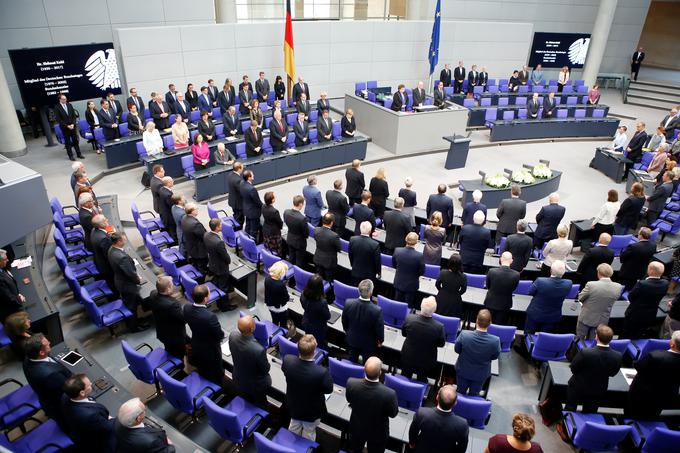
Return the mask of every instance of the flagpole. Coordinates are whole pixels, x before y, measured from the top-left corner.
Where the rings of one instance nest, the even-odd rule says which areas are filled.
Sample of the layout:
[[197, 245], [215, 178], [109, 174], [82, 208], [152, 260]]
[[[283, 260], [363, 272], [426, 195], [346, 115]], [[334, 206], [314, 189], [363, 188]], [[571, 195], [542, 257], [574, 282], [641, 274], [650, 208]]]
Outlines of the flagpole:
[[[290, 76], [288, 74], [287, 77], [287, 87], [288, 99], [285, 100], [288, 101], [292, 96], [291, 87], [292, 89], [292, 80]], [[291, 107], [290, 105], [289, 107]]]
[[433, 83], [433, 73], [429, 75], [429, 80], [428, 87], [429, 94], [433, 95], [434, 90]]

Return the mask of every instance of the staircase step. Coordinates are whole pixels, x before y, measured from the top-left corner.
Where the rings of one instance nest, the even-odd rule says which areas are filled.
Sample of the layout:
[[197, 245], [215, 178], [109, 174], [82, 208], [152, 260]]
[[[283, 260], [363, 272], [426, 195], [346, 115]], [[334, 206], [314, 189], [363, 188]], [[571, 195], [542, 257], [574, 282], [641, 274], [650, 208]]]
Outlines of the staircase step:
[[680, 97], [670, 96], [665, 96], [654, 93], [646, 92], [641, 92], [637, 90], [630, 90], [626, 93], [628, 97], [634, 97], [652, 100], [661, 102], [665, 102], [676, 105], [680, 103]]
[[626, 104], [635, 105], [666, 111], [666, 112], [677, 105], [676, 103], [661, 101], [654, 100], [636, 96], [634, 95], [628, 95]]
[[677, 85], [670, 82], [655, 81], [639, 80], [636, 81], [632, 80], [630, 82], [631, 86], [636, 84], [641, 85], [652, 87], [668, 88], [672, 89], [676, 89], [680, 90], [680, 85]]
[[680, 89], [672, 89], [661, 87], [656, 87], [644, 85], [635, 85], [631, 84], [628, 89], [629, 92], [633, 91], [643, 93], [648, 93], [653, 95], [657, 95], [657, 97], [666, 97], [675, 98], [680, 100]]

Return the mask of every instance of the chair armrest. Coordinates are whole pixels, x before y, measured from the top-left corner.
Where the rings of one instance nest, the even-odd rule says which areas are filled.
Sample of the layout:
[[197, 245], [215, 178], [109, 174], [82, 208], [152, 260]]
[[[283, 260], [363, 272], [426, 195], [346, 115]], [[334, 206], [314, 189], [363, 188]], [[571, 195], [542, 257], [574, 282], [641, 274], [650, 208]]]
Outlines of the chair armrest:
[[215, 212], [220, 213], [222, 213], [226, 216], [224, 217], [229, 217], [228, 213], [224, 210], [222, 209], [220, 209]]
[[140, 219], [143, 214], [150, 214], [152, 218], [156, 218], [156, 215], [152, 212], [148, 210], [144, 210], [146, 211], [139, 211]]
[[[567, 416], [567, 417], [571, 419], [572, 424], [573, 428], [572, 432], [568, 433], [571, 439], [573, 440], [576, 434], [576, 424], [572, 413], [568, 413]], [[565, 426], [566, 428], [566, 424], [565, 422]]]
[[103, 313], [100, 320], [102, 324], [104, 324], [103, 317], [107, 315], [114, 312], [118, 312], [124, 317], [122, 318], [127, 318], [127, 317], [123, 311], [119, 309], [114, 309], [104, 313]]
[[[158, 368], [162, 369], [163, 366], [169, 363], [173, 363], [172, 360], [168, 359], [166, 360], [158, 365], [158, 366], [154, 368], [154, 377], [156, 374], [156, 370], [160, 369]], [[180, 365], [173, 365], [172, 371], [173, 370], [177, 369]]]
[[145, 343], [142, 343], [136, 347], [135, 350], [136, 351], [138, 351], [144, 347], [148, 347], [150, 352], [154, 351], [153, 350], [153, 349], [149, 344]]
[[531, 336], [527, 336], [529, 343], [530, 344], [528, 352], [531, 353], [533, 351], [534, 347], [534, 341], [532, 337]]
[[264, 418], [261, 414], [257, 413], [249, 420], [243, 427], [242, 436], [244, 442], [248, 437], [248, 431], [249, 431], [252, 425], [254, 430], [260, 423]]
[[23, 407], [28, 407], [32, 408], [34, 412], [38, 411], [40, 408], [40, 406], [37, 407], [33, 405], [26, 402], [23, 402], [23, 403], [0, 415], [0, 420], [2, 420], [3, 424], [6, 424], [5, 419], [5, 417], [17, 411]]
[[196, 408], [196, 404], [197, 400], [201, 398], [203, 394], [207, 392], [208, 391], [212, 391], [212, 389], [211, 388], [206, 386], [197, 394], [193, 397], [193, 406], [195, 410]]
[[1, 387], [6, 384], [10, 383], [14, 383], [18, 385], [20, 389], [22, 387], [23, 387], [24, 384], [23, 384], [17, 380], [12, 378], [8, 378], [1, 381], [0, 382], [0, 387]]
[[73, 209], [77, 212], [79, 212], [78, 208], [76, 206], [72, 205], [66, 205], [62, 206], [62, 213], [65, 214], [66, 214], [66, 209]]
[[285, 331], [280, 327], [276, 327], [278, 328], [268, 337], [269, 342], [270, 341], [278, 335], [281, 334], [281, 335], [285, 335]]
[[640, 356], [641, 350], [639, 346], [634, 342], [636, 341], [631, 341], [631, 343], [630, 344], [635, 348], [637, 352], [633, 358], [635, 360], [637, 360]]

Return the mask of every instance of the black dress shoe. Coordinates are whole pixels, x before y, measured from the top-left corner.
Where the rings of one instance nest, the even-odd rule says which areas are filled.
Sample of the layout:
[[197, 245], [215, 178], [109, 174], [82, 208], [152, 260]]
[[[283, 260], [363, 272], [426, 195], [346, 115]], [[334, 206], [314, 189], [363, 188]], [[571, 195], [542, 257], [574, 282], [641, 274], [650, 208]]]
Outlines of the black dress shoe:
[[77, 158], [84, 159], [85, 159], [85, 156], [81, 154], [76, 155], [79, 157]]
[[75, 161], [75, 158], [73, 156], [69, 156], [69, 160], [71, 161]]

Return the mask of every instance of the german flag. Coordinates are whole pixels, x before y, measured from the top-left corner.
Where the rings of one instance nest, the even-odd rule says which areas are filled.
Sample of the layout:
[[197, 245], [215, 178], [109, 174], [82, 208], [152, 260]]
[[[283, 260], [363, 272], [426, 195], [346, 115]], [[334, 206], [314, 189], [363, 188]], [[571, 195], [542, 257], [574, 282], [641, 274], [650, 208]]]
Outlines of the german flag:
[[288, 76], [289, 80], [294, 80], [295, 76], [295, 63], [294, 54], [293, 33], [291, 13], [290, 0], [286, 0], [286, 20], [285, 27], [284, 50], [284, 64], [285, 70]]

